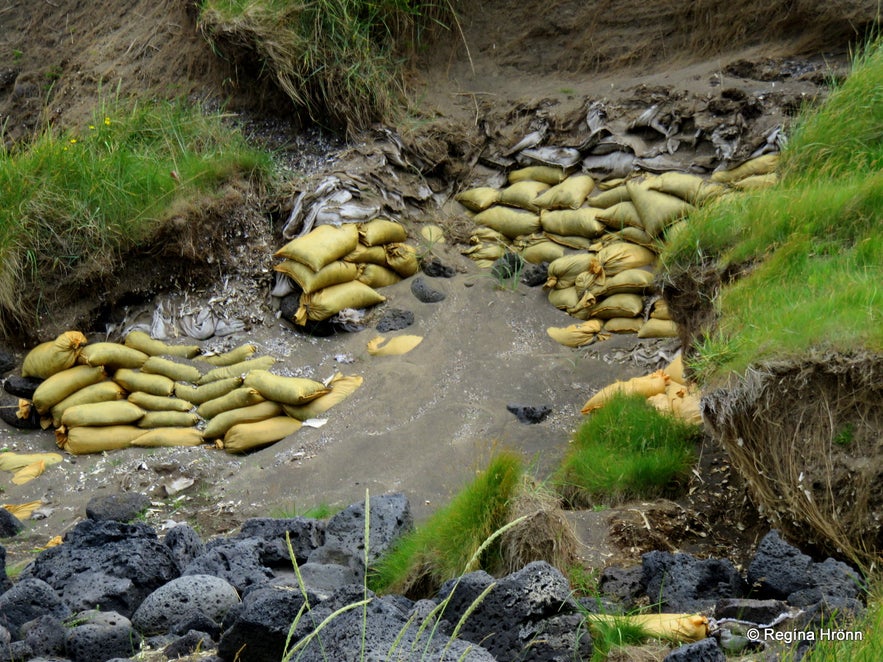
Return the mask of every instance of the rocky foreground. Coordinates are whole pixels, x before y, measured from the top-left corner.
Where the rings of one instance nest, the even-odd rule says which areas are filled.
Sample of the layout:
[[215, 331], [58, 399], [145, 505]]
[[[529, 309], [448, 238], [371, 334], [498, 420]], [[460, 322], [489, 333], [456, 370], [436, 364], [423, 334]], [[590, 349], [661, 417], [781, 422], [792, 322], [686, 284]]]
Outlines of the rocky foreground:
[[[622, 613], [636, 606], [650, 604], [650, 611], [708, 615], [708, 637], [672, 650], [665, 660], [722, 660], [727, 655], [780, 650], [785, 645], [804, 647], [824, 638], [850, 636], [848, 623], [864, 611], [862, 579], [854, 569], [831, 558], [818, 563], [770, 531], [761, 541], [744, 575], [728, 559], [700, 559], [687, 554], [655, 551], [644, 555], [640, 566], [607, 569], [601, 574], [598, 596], [576, 598], [563, 573], [542, 560], [498, 580], [481, 570], [450, 581], [431, 599], [412, 600], [400, 595], [377, 596], [364, 588], [365, 569], [413, 524], [407, 497], [398, 493], [370, 499], [369, 544], [365, 551], [365, 502], [354, 504], [326, 521], [300, 517], [288, 519], [255, 518], [247, 520], [235, 535], [204, 541], [188, 524], [178, 524], [162, 534], [135, 518], [146, 505], [146, 497], [132, 493], [95, 498], [87, 509], [87, 518], [67, 534], [61, 544], [42, 551], [13, 583], [5, 575], [5, 550], [0, 549], [4, 593], [0, 597], [0, 660], [98, 662], [127, 659], [174, 659], [280, 661], [291, 650], [302, 660], [516, 660], [550, 661], [591, 658], [593, 639], [584, 625], [587, 614]], [[286, 535], [296, 559], [303, 590], [293, 570]]]

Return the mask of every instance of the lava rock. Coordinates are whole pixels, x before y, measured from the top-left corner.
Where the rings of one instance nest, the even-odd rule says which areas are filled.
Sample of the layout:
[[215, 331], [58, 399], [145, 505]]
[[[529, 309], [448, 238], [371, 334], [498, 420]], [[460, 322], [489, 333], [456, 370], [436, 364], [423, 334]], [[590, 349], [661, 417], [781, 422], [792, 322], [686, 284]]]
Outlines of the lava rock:
[[34, 656], [34, 652], [27, 641], [20, 640], [4, 644], [0, 644], [0, 662], [18, 662], [21, 660], [31, 660]]
[[132, 617], [133, 626], [144, 635], [149, 635], [166, 633], [179, 620], [190, 615], [194, 609], [204, 614], [214, 622], [220, 622], [231, 608], [239, 602], [239, 595], [231, 584], [221, 578], [210, 575], [186, 575], [173, 580], [158, 589], [145, 598]]
[[191, 630], [163, 649], [163, 653], [167, 659], [176, 659], [190, 654], [198, 650], [203, 650], [210, 649], [215, 647], [215, 643], [208, 633]]
[[[570, 600], [570, 587], [565, 577], [556, 569], [542, 560], [529, 564], [520, 570], [497, 581], [496, 586], [472, 609], [482, 592], [496, 580], [484, 571], [473, 572], [445, 583], [437, 599], [451, 598], [445, 611], [445, 618], [456, 623], [472, 610], [461, 626], [459, 637], [482, 645], [497, 659], [541, 660], [580, 659], [584, 650], [591, 650], [591, 640], [587, 637], [577, 636], [562, 637], [561, 632], [572, 619], [559, 620], [572, 615], [578, 615], [576, 604]], [[547, 638], [549, 632], [556, 633], [554, 637]]]
[[[44, 581], [56, 590], [67, 604], [80, 604], [82, 592], [89, 590], [91, 603], [130, 616], [145, 597], [180, 574], [179, 567], [170, 550], [157, 539], [153, 529], [142, 523], [127, 524], [106, 520], [100, 521], [84, 520], [66, 535], [63, 544], [43, 551], [21, 574], [21, 578], [32, 578]], [[93, 575], [94, 581], [91, 587], [89, 576]]]
[[242, 524], [238, 538], [260, 538], [264, 543], [261, 553], [261, 562], [270, 567], [284, 565], [290, 567], [291, 563], [286, 538], [287, 534], [298, 563], [305, 563], [310, 554], [325, 542], [325, 523], [319, 520], [303, 517], [293, 518], [249, 518]]
[[646, 591], [646, 586], [643, 582], [643, 566], [634, 566], [627, 568], [610, 567], [604, 568], [599, 578], [598, 587], [600, 592], [619, 601], [627, 608], [631, 608]]
[[530, 287], [535, 287], [543, 285], [548, 280], [548, 268], [549, 264], [544, 262], [536, 265], [532, 264], [525, 267], [522, 273], [521, 282]]
[[130, 658], [139, 651], [141, 638], [129, 621], [120, 615], [112, 612], [101, 612], [100, 617], [90, 615], [87, 622], [75, 626], [67, 630], [65, 644], [67, 655], [72, 662], [105, 662], [117, 657]]
[[0, 347], [0, 375], [3, 375], [15, 368], [17, 364], [14, 354], [5, 347]]
[[11, 375], [5, 379], [3, 386], [5, 391], [10, 394], [21, 398], [31, 400], [37, 387], [42, 383], [43, 379], [34, 377], [23, 377], [15, 375]]
[[190, 525], [181, 523], [171, 528], [166, 534], [163, 543], [169, 548], [177, 562], [180, 568], [184, 568], [191, 562], [204, 553], [205, 547], [199, 536], [196, 532]]
[[65, 652], [65, 639], [66, 631], [61, 620], [54, 616], [46, 614], [22, 625], [21, 630], [22, 639], [30, 646], [33, 655], [40, 656], [63, 656]]
[[421, 266], [422, 270], [427, 276], [432, 277], [451, 278], [456, 275], [456, 270], [452, 267], [445, 264], [435, 256], [430, 256], [422, 261]]
[[0, 594], [4, 593], [12, 587], [12, 583], [7, 574], [6, 567], [6, 549], [0, 544]]
[[14, 536], [21, 532], [24, 528], [23, 523], [13, 514], [5, 508], [0, 508], [0, 538], [9, 538]]
[[[365, 571], [364, 545], [365, 517], [366, 510], [364, 501], [348, 507], [328, 520], [325, 531], [325, 543], [310, 554], [308, 562], [326, 564], [331, 563], [345, 566], [354, 570], [358, 581], [362, 581]], [[369, 545], [369, 563], [376, 561], [401, 535], [413, 529], [413, 521], [408, 500], [403, 493], [393, 493], [370, 498]]]
[[122, 522], [128, 522], [136, 517], [150, 506], [150, 500], [146, 495], [135, 493], [123, 493], [110, 495], [92, 497], [86, 505], [86, 516], [92, 520], [112, 520]]
[[551, 406], [543, 405], [536, 406], [509, 404], [506, 409], [515, 415], [520, 422], [526, 424], [536, 424], [540, 423], [550, 414], [552, 410]]
[[745, 582], [730, 560], [724, 559], [698, 559], [688, 554], [653, 551], [642, 555], [643, 578], [642, 582], [651, 601], [658, 601], [661, 610], [680, 612], [689, 612], [700, 611], [714, 605], [716, 601], [722, 598], [742, 597], [746, 590]]
[[390, 309], [385, 312], [376, 325], [377, 332], [386, 332], [398, 330], [409, 327], [414, 323], [415, 319], [414, 313], [410, 311], [402, 309]]
[[[220, 637], [222, 630], [219, 624], [200, 611], [194, 609], [184, 615], [173, 624], [169, 631], [170, 635], [182, 636], [191, 630], [206, 633], [216, 642]], [[241, 602], [237, 602], [228, 612], [224, 614], [225, 619], [232, 611], [237, 609]]]
[[411, 284], [411, 292], [417, 299], [424, 303], [435, 303], [443, 300], [447, 297], [444, 293], [429, 286], [422, 277], [416, 277]]
[[31, 406], [27, 409], [28, 414], [23, 418], [19, 417], [20, 410], [19, 403], [21, 398], [5, 392], [0, 392], [0, 419], [12, 427], [19, 429], [40, 429], [40, 417], [35, 408]]
[[9, 631], [13, 640], [21, 639], [20, 629], [22, 625], [42, 616], [47, 615], [60, 619], [66, 618], [70, 613], [70, 609], [64, 604], [56, 591], [48, 584], [40, 579], [30, 578], [24, 578], [0, 596], [0, 624]]
[[313, 563], [307, 562], [299, 566], [300, 574], [305, 586], [323, 599], [327, 598], [337, 590], [347, 585], [359, 583], [359, 578], [355, 570], [350, 567], [332, 563]]
[[260, 556], [263, 545], [261, 540], [253, 538], [242, 539], [220, 540], [211, 547], [207, 546], [206, 551], [183, 569], [182, 576], [203, 575], [212, 575], [223, 579], [234, 586], [241, 594], [249, 586], [262, 584], [273, 577], [273, 572], [262, 564]]
[[223, 634], [218, 644], [218, 655], [225, 661], [244, 659], [255, 662], [277, 662], [283, 657], [289, 630], [304, 602], [304, 597], [300, 591], [272, 587], [257, 589], [245, 596], [234, 621]]
[[491, 275], [498, 280], [507, 280], [520, 278], [525, 266], [525, 261], [519, 254], [512, 252], [508, 252], [494, 262], [491, 268]]
[[756, 595], [760, 598], [787, 599], [789, 595], [803, 589], [811, 588], [815, 585], [811, 575], [813, 564], [812, 559], [793, 546], [784, 541], [776, 530], [772, 530], [762, 539], [748, 568], [747, 577], [755, 589]]
[[707, 638], [697, 642], [683, 645], [674, 650], [664, 658], [664, 662], [726, 662], [726, 657], [714, 638]]

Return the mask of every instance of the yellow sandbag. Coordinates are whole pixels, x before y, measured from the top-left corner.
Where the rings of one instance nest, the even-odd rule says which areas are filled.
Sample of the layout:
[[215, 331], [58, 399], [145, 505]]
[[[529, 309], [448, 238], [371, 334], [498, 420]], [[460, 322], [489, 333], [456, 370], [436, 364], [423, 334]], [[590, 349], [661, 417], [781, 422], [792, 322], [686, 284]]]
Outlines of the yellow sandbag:
[[356, 280], [365, 284], [372, 288], [378, 288], [391, 286], [402, 280], [402, 277], [390, 269], [376, 264], [367, 263], [362, 265]]
[[580, 250], [591, 250], [596, 241], [593, 238], [571, 235], [566, 236], [547, 232], [543, 234], [552, 241], [565, 247]]
[[524, 181], [531, 180], [545, 183], [549, 185], [555, 185], [563, 181], [567, 175], [564, 169], [551, 166], [530, 166], [511, 171], [508, 176], [508, 183], [513, 184]]
[[365, 308], [386, 301], [385, 297], [363, 283], [356, 281], [335, 285], [311, 294], [303, 294], [300, 299], [300, 306], [296, 312], [294, 321], [298, 324], [305, 325], [308, 320], [319, 321], [329, 318], [346, 308]]
[[463, 191], [455, 195], [454, 199], [468, 209], [475, 212], [480, 212], [499, 202], [501, 195], [499, 190], [491, 187], [479, 187]]
[[691, 204], [678, 197], [656, 190], [648, 189], [645, 184], [634, 181], [629, 181], [627, 186], [632, 202], [636, 209], [641, 220], [641, 225], [646, 233], [652, 237], [657, 237], [669, 226], [690, 213], [694, 208]]
[[670, 320], [671, 318], [668, 305], [664, 299], [658, 299], [654, 304], [650, 317], [654, 319]]
[[[214, 382], [243, 376], [254, 370], [266, 370], [273, 366], [276, 361], [274, 357], [267, 355], [254, 358], [229, 365], [216, 367], [201, 377], [196, 383], [201, 386]], [[224, 393], [228, 392], [233, 389], [227, 389]]]
[[80, 331], [68, 331], [57, 336], [54, 340], [42, 343], [30, 350], [24, 359], [20, 373], [24, 377], [33, 377], [45, 379], [57, 373], [72, 367], [76, 362], [79, 349], [88, 343], [86, 338]]
[[193, 365], [188, 364], [157, 356], [151, 356], [144, 363], [141, 368], [141, 372], [147, 374], [155, 374], [165, 376], [174, 381], [180, 381], [194, 383], [199, 380], [203, 373], [200, 369]]
[[282, 404], [297, 405], [303, 404], [328, 393], [330, 389], [320, 382], [311, 379], [296, 377], [289, 377], [277, 375], [264, 370], [256, 370], [246, 375], [244, 386], [255, 390], [266, 399]]
[[660, 393], [655, 395], [654, 395], [647, 398], [647, 403], [649, 404], [662, 413], [672, 414], [671, 406], [671, 402], [667, 393]]
[[290, 277], [301, 289], [305, 293], [311, 293], [330, 286], [355, 280], [359, 273], [359, 268], [356, 263], [337, 260], [329, 263], [316, 272], [308, 266], [293, 260], [284, 260], [283, 262], [274, 266], [274, 270]]
[[44, 460], [39, 460], [14, 472], [11, 482], [14, 484], [19, 485], [25, 484], [44, 473], [46, 468], [46, 464]]
[[298, 431], [302, 425], [301, 421], [295, 419], [288, 416], [278, 416], [258, 422], [252, 423], [243, 423], [235, 425], [228, 430], [219, 446], [229, 453], [238, 453], [274, 443]]
[[118, 425], [116, 426], [88, 427], [77, 427], [69, 429], [62, 427], [56, 429], [56, 442], [59, 447], [71, 454], [88, 454], [130, 447], [132, 441], [146, 431], [131, 425]]
[[533, 200], [533, 205], [538, 208], [547, 210], [564, 209], [570, 209], [574, 210], [580, 207], [594, 188], [595, 184], [591, 175], [581, 174], [572, 176], [541, 194]]
[[702, 425], [703, 422], [700, 407], [700, 395], [698, 391], [678, 384], [672, 385], [670, 384], [667, 390], [672, 414], [686, 422], [695, 425]]
[[194, 405], [199, 405], [210, 400], [221, 396], [242, 385], [243, 377], [240, 373], [239, 375], [221, 379], [199, 386], [195, 386], [179, 383], [175, 384], [175, 396]]
[[648, 184], [648, 188], [661, 191], [678, 197], [693, 205], [699, 206], [723, 193], [727, 189], [719, 183], [708, 181], [697, 175], [672, 171], [661, 174]]
[[738, 181], [750, 176], [768, 174], [774, 171], [778, 165], [779, 157], [778, 153], [769, 153], [755, 158], [745, 162], [733, 169], [714, 172], [711, 177], [712, 181], [726, 183]]
[[618, 317], [623, 318], [636, 317], [641, 314], [643, 307], [643, 298], [637, 294], [622, 293], [609, 296], [597, 301], [591, 310], [591, 316], [600, 319], [609, 319]]
[[291, 259], [306, 265], [316, 271], [333, 261], [337, 260], [350, 253], [355, 249], [358, 243], [358, 227], [352, 223], [345, 223], [338, 227], [327, 225], [320, 225], [304, 236], [296, 238], [286, 244], [275, 253], [276, 257]]
[[199, 346], [195, 345], [173, 345], [151, 338], [147, 333], [140, 331], [132, 331], [126, 337], [124, 342], [126, 346], [136, 349], [151, 356], [158, 356], [162, 355], [171, 356], [177, 356], [187, 358], [192, 358], [199, 354], [200, 350]]
[[587, 201], [591, 207], [602, 208], [606, 209], [623, 202], [630, 201], [630, 196], [628, 190], [625, 184], [620, 185], [604, 190], [589, 197]]
[[656, 613], [652, 614], [628, 615], [594, 614], [587, 614], [587, 620], [589, 624], [602, 622], [610, 625], [627, 624], [634, 626], [639, 626], [646, 631], [649, 636], [676, 642], [693, 642], [701, 640], [707, 637], [709, 633], [709, 621], [707, 617], [697, 614], [675, 614]]
[[616, 395], [621, 393], [626, 395], [637, 394], [646, 398], [659, 393], [664, 393], [667, 385], [668, 379], [662, 371], [657, 371], [649, 375], [637, 377], [624, 381], [617, 381], [603, 388], [588, 400], [581, 410], [582, 414], [587, 414], [602, 407]]
[[575, 286], [553, 289], [549, 291], [548, 298], [550, 304], [561, 310], [569, 310], [577, 307], [580, 301], [580, 297]]
[[643, 319], [639, 317], [614, 317], [606, 320], [603, 330], [610, 333], [637, 333], [643, 323]]
[[47, 466], [59, 463], [64, 459], [59, 453], [26, 453], [4, 452], [0, 454], [0, 470], [15, 472], [36, 462], [43, 461]]
[[626, 227], [613, 233], [608, 234], [605, 238], [618, 241], [627, 241], [654, 250], [658, 250], [660, 245], [660, 239], [652, 237], [641, 228], [633, 227]]
[[473, 219], [475, 223], [486, 226], [500, 233], [509, 239], [513, 239], [519, 236], [532, 234], [540, 229], [540, 217], [535, 213], [526, 210], [496, 205], [476, 215]]
[[125, 400], [112, 401], [84, 404], [72, 406], [64, 411], [61, 418], [61, 424], [69, 429], [77, 427], [97, 427], [102, 426], [125, 425], [135, 422], [144, 416], [145, 411], [133, 404]]
[[674, 321], [650, 318], [646, 321], [638, 333], [638, 338], [657, 338], [678, 337], [677, 326]]
[[553, 288], [558, 289], [572, 287], [575, 283], [578, 275], [588, 270], [593, 261], [596, 259], [594, 254], [590, 253], [578, 253], [576, 254], [563, 256], [549, 264], [547, 275], [547, 279], [543, 287], [547, 289]]
[[530, 211], [537, 211], [538, 207], [535, 206], [534, 201], [540, 194], [546, 191], [550, 188], [548, 184], [532, 180], [525, 180], [511, 185], [507, 187], [500, 192], [500, 203], [507, 206], [514, 207]]
[[655, 277], [652, 272], [644, 269], [627, 269], [605, 279], [603, 283], [593, 284], [589, 289], [599, 298], [615, 294], [628, 293], [643, 293], [653, 288]]
[[34, 511], [43, 504], [42, 499], [20, 504], [3, 504], [2, 508], [4, 508], [20, 520], [25, 520], [31, 517]]
[[685, 374], [682, 354], [680, 352], [667, 366], [663, 368], [663, 372], [669, 377], [670, 381], [678, 384], [685, 385], [688, 383]]
[[103, 366], [91, 366], [79, 365], [54, 374], [46, 379], [36, 388], [32, 400], [34, 406], [41, 415], [47, 414], [51, 408], [73, 393], [85, 387], [106, 380], [107, 374]]
[[205, 440], [202, 432], [194, 427], [177, 426], [161, 427], [148, 430], [133, 440], [131, 445], [135, 447], [192, 447], [201, 445]]
[[113, 376], [113, 380], [130, 392], [140, 391], [161, 396], [169, 396], [174, 392], [175, 382], [171, 379], [163, 375], [145, 373], [138, 371], [124, 368], [116, 371]]
[[608, 278], [627, 270], [654, 265], [657, 257], [653, 251], [645, 247], [623, 241], [608, 243], [597, 254], [597, 260]]
[[251, 423], [265, 420], [283, 414], [280, 403], [270, 401], [266, 401], [257, 404], [220, 413], [209, 421], [203, 433], [205, 439], [214, 439], [223, 437], [228, 430], [235, 425], [242, 423]]
[[507, 251], [507, 246], [495, 242], [490, 244], [477, 244], [461, 252], [474, 261], [488, 261], [492, 263], [503, 256]]
[[159, 410], [157, 411], [147, 411], [142, 418], [137, 421], [136, 426], [144, 429], [167, 428], [192, 427], [197, 425], [201, 419], [195, 412], [185, 412], [170, 410]]
[[411, 245], [403, 243], [391, 243], [385, 245], [387, 266], [398, 274], [403, 278], [409, 277], [415, 274], [419, 269], [419, 260], [417, 256], [416, 249]]
[[360, 376], [344, 376], [338, 373], [331, 380], [328, 384], [330, 392], [302, 405], [283, 405], [283, 410], [288, 416], [302, 421], [319, 416], [327, 411], [350, 395], [362, 385], [364, 379]]
[[343, 261], [359, 264], [364, 263], [369, 263], [383, 266], [387, 266], [387, 252], [385, 246], [377, 246], [367, 247], [359, 244], [353, 251], [342, 258]]
[[446, 242], [444, 231], [441, 226], [434, 224], [428, 224], [421, 227], [420, 232], [421, 237], [426, 241], [429, 246], [432, 246], [436, 244], [442, 244]]
[[533, 264], [539, 264], [543, 262], [551, 262], [564, 256], [565, 252], [564, 247], [550, 240], [543, 234], [539, 233], [518, 239], [514, 244], [516, 250], [526, 262]]
[[625, 201], [601, 210], [597, 214], [598, 219], [610, 228], [616, 230], [620, 230], [629, 226], [643, 228], [640, 216], [633, 202], [629, 201]]
[[589, 207], [584, 207], [579, 209], [570, 209], [550, 211], [544, 209], [540, 214], [540, 222], [544, 231], [549, 233], [566, 236], [579, 236], [589, 238], [599, 237], [605, 231], [606, 226], [596, 218], [600, 209]]
[[63, 412], [70, 407], [82, 404], [105, 402], [119, 400], [125, 398], [125, 390], [118, 384], [112, 381], [103, 381], [85, 387], [77, 391], [50, 408], [50, 414], [54, 428], [60, 425]]
[[136, 405], [147, 412], [162, 411], [188, 412], [193, 408], [193, 404], [185, 400], [178, 397], [160, 396], [142, 392], [135, 392], [128, 395], [128, 401]]
[[202, 360], [216, 367], [224, 367], [248, 360], [257, 350], [257, 345], [250, 343], [246, 343], [226, 352], [219, 354], [201, 356], [197, 359]]
[[403, 225], [397, 222], [382, 218], [378, 218], [365, 223], [358, 224], [359, 242], [369, 247], [397, 242], [404, 242], [407, 238], [407, 232]]
[[409, 352], [420, 344], [423, 340], [423, 336], [411, 335], [404, 335], [387, 339], [381, 335], [374, 338], [367, 343], [367, 351], [373, 356], [388, 356], [401, 355]]
[[86, 345], [79, 351], [78, 362], [90, 366], [102, 365], [107, 367], [111, 370], [122, 368], [139, 369], [148, 358], [148, 354], [123, 344], [108, 342], [98, 342]]
[[743, 191], [752, 191], [770, 188], [776, 185], [779, 180], [778, 174], [774, 172], [766, 174], [750, 176], [733, 182], [732, 186], [737, 189]]
[[202, 404], [197, 408], [196, 413], [203, 418], [209, 419], [223, 412], [242, 407], [253, 405], [266, 400], [257, 390], [251, 387], [244, 386], [234, 389], [224, 395], [206, 402]]
[[603, 324], [601, 320], [590, 319], [579, 324], [573, 324], [563, 328], [555, 327], [551, 327], [547, 328], [547, 334], [555, 341], [565, 346], [572, 347], [580, 347], [593, 341], [597, 333], [601, 331]]
[[480, 226], [474, 229], [470, 237], [470, 242], [475, 244], [486, 243], [499, 243], [503, 245], [507, 245], [511, 242], [505, 235], [492, 228], [484, 226]]

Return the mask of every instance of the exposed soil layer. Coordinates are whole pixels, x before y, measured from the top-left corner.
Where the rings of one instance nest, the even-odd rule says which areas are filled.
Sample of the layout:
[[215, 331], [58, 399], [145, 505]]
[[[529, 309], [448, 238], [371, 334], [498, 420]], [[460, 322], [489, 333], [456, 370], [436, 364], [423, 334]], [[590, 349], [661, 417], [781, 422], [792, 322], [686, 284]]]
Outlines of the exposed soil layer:
[[[129, 490], [151, 495], [150, 522], [186, 521], [198, 524], [204, 536], [232, 529], [248, 516], [278, 514], [323, 502], [344, 505], [364, 498], [365, 491], [405, 490], [419, 520], [449, 498], [480, 467], [495, 444], [511, 446], [536, 459], [536, 472], [543, 477], [563, 454], [569, 434], [580, 423], [579, 407], [594, 388], [648, 371], [629, 358], [636, 339], [618, 337], [592, 355], [553, 344], [544, 329], [573, 322], [533, 289], [502, 290], [458, 253], [455, 240], [467, 236], [446, 211], [426, 206], [410, 211], [414, 223], [430, 220], [448, 225], [450, 244], [433, 248], [458, 271], [439, 286], [449, 297], [439, 305], [416, 303], [405, 283], [387, 289], [388, 306], [413, 309], [424, 343], [415, 353], [380, 362], [365, 355], [366, 332], [321, 338], [299, 333], [277, 317], [269, 296], [271, 247], [281, 244], [278, 221], [290, 210], [291, 199], [261, 205], [242, 190], [232, 192], [219, 207], [182, 216], [174, 241], [161, 243], [156, 254], [132, 256], [122, 271], [79, 286], [85, 296], [60, 298], [51, 317], [32, 330], [32, 339], [46, 340], [56, 331], [76, 324], [96, 337], [152, 314], [161, 296], [215, 298], [249, 324], [243, 333], [206, 343], [215, 349], [253, 340], [292, 374], [325, 378], [336, 370], [364, 374], [366, 386], [335, 410], [323, 429], [307, 429], [271, 447], [241, 458], [202, 448], [117, 451], [106, 456], [71, 457], [27, 485], [5, 487], [5, 502], [43, 499], [42, 519], [30, 520], [25, 534], [5, 543], [12, 565], [82, 518], [89, 496]], [[597, 99], [634, 114], [655, 102], [720, 115], [759, 113], [769, 127], [788, 123], [804, 102], [822, 97], [828, 81], [845, 73], [849, 44], [860, 38], [877, 13], [875, 2], [720, 3], [532, 1], [512, 4], [498, 0], [465, 6], [461, 33], [442, 34], [410, 78], [415, 106], [395, 129], [421, 176], [440, 184], [441, 199], [457, 186], [486, 177], [476, 161], [487, 144], [513, 144], [540, 118], [562, 140], [584, 122], [587, 105]], [[310, 174], [347, 170], [379, 134], [369, 133], [340, 153], [341, 143], [318, 132], [301, 133], [298, 116], [255, 64], [250, 70], [218, 58], [196, 29], [194, 4], [183, 0], [109, 0], [101, 3], [0, 0], [0, 117], [7, 141], [25, 139], [46, 124], [82, 126], [108, 96], [184, 97], [239, 112], [243, 130], [261, 144], [276, 149], [292, 191]], [[743, 559], [762, 525], [720, 447], [707, 445], [687, 498], [679, 503], [634, 504], [598, 514], [612, 535], [595, 536], [596, 548], [583, 550], [597, 567], [661, 547]], [[24, 433], [2, 427], [0, 444], [14, 450], [55, 450], [50, 433]], [[540, 425], [522, 425], [505, 408], [511, 403], [553, 406], [553, 414]], [[843, 468], [858, 460], [843, 450]], [[193, 481], [181, 491], [177, 477]]]

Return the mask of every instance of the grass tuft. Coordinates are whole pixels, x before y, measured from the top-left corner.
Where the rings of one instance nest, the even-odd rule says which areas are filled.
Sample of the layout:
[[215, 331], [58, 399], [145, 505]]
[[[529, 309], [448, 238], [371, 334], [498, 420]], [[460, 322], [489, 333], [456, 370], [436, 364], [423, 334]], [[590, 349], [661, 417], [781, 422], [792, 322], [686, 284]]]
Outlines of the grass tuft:
[[554, 479], [565, 500], [577, 507], [590, 507], [598, 502], [624, 501], [630, 498], [650, 498], [675, 495], [680, 491], [695, 459], [694, 447], [699, 432], [696, 427], [660, 412], [646, 402], [644, 396], [620, 394], [590, 416], [576, 432], [571, 447]]
[[519, 486], [523, 472], [523, 465], [519, 456], [511, 452], [499, 452], [489, 463], [486, 469], [454, 497], [451, 503], [435, 512], [425, 524], [399, 540], [393, 549], [381, 558], [371, 572], [370, 587], [377, 592], [394, 592], [412, 596], [424, 597], [435, 593], [444, 582], [463, 573], [498, 565], [500, 560], [499, 544], [497, 540], [474, 559], [475, 554], [486, 540], [508, 523], [509, 503]]
[[126, 252], [148, 243], [189, 199], [212, 197], [230, 180], [266, 178], [271, 168], [270, 156], [249, 148], [241, 135], [223, 123], [221, 114], [205, 115], [180, 101], [124, 107], [120, 104], [101, 109], [83, 130], [57, 131], [49, 127], [24, 146], [0, 147], [0, 332], [7, 336], [11, 328], [28, 326], [34, 315], [32, 300], [39, 298], [44, 283], [55, 280], [95, 277], [111, 273]]

